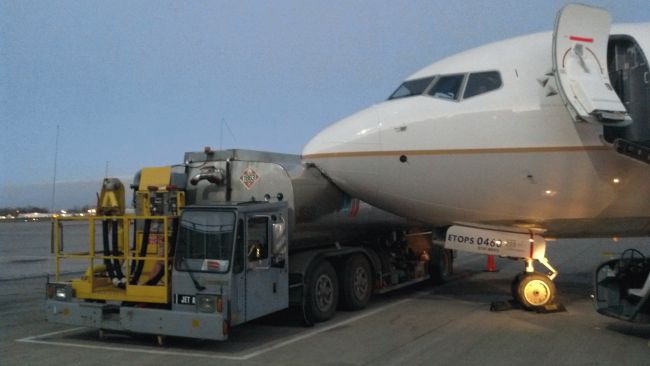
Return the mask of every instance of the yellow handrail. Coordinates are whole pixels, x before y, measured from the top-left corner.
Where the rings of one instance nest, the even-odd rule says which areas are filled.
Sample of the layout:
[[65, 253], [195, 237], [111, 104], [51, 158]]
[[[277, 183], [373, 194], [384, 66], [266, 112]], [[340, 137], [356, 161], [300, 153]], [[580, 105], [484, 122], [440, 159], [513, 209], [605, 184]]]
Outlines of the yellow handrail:
[[[53, 226], [55, 259], [55, 277], [58, 282], [61, 277], [61, 261], [65, 259], [80, 259], [89, 261], [90, 276], [73, 281], [73, 288], [76, 281], [78, 287], [77, 292], [79, 298], [107, 299], [129, 301], [169, 302], [169, 246], [170, 220], [177, 216], [151, 216], [125, 215], [119, 216], [60, 217], [55, 217]], [[136, 225], [130, 225], [138, 220], [157, 220], [162, 223], [163, 247], [163, 255], [153, 255], [141, 256], [136, 251], [138, 247], [134, 242], [133, 249], [129, 246], [132, 230], [136, 230]], [[122, 249], [123, 255], [104, 255], [103, 250], [99, 255], [95, 250], [96, 222], [105, 220], [116, 221], [121, 221], [121, 234], [116, 245]], [[99, 283], [95, 281], [95, 260], [107, 260], [105, 259], [126, 261], [125, 276], [127, 280], [123, 289], [114, 288], [108, 292], [105, 287], [106, 281]], [[61, 223], [65, 221], [86, 221], [89, 228], [89, 251], [64, 252], [61, 235], [63, 228]], [[158, 285], [147, 286], [145, 285], [131, 284], [130, 275], [132, 271], [132, 260], [141, 261], [163, 261], [163, 269], [162, 286]], [[123, 294], [119, 295], [121, 290]]]

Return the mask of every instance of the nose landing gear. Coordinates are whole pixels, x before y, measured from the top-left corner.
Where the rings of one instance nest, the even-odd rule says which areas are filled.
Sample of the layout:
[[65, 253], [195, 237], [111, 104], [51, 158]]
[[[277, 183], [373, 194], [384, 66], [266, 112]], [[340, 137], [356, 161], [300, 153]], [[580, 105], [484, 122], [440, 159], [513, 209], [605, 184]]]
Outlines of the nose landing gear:
[[556, 293], [556, 288], [554, 283], [546, 275], [536, 272], [533, 273], [523, 273], [519, 275], [513, 280], [512, 289], [513, 298], [517, 300], [525, 309], [534, 310], [553, 303]]
[[555, 301], [557, 290], [553, 280], [557, 275], [557, 271], [550, 265], [547, 258], [543, 258], [538, 260], [550, 271], [548, 275], [534, 271], [533, 259], [527, 259], [525, 271], [516, 276], [511, 285], [512, 295], [515, 300], [526, 309], [537, 311], [547, 311], [558, 305], [553, 301]]

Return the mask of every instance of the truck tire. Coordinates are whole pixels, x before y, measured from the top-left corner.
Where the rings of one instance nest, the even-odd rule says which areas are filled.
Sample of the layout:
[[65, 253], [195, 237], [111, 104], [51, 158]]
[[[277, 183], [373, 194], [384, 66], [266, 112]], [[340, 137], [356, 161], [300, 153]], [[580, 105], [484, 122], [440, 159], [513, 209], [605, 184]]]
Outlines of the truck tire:
[[366, 307], [371, 297], [373, 286], [373, 279], [370, 265], [367, 259], [362, 255], [357, 254], [351, 256], [345, 261], [343, 271], [343, 277], [341, 283], [342, 307], [346, 310], [359, 310]]
[[304, 309], [306, 318], [314, 322], [321, 322], [331, 319], [335, 314], [338, 303], [339, 290], [338, 289], [338, 281], [336, 273], [332, 265], [328, 261], [324, 260], [317, 264], [310, 277], [305, 296], [305, 304]]
[[435, 284], [442, 284], [446, 282], [453, 273], [453, 252], [440, 246], [434, 245], [431, 250], [429, 265], [429, 273], [431, 277], [431, 282]]

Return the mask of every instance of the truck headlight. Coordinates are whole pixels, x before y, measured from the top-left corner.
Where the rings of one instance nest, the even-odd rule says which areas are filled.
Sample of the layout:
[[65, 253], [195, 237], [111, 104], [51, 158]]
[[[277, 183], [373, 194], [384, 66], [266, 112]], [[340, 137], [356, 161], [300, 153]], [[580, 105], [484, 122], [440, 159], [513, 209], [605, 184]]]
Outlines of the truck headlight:
[[215, 311], [219, 313], [223, 312], [223, 300], [222, 296], [216, 295], [218, 296], [208, 295], [197, 295], [196, 300], [197, 308], [199, 312], [210, 313], [214, 313]]
[[72, 287], [66, 284], [62, 284], [48, 283], [46, 289], [47, 297], [59, 301], [71, 301], [73, 296], [73, 291]]
[[215, 296], [205, 295], [197, 295], [196, 300], [197, 307], [199, 312], [210, 313], [211, 313], [215, 312], [216, 306], [216, 298]]
[[62, 301], [66, 301], [67, 299], [67, 292], [65, 287], [57, 287], [55, 293], [55, 298], [58, 300]]

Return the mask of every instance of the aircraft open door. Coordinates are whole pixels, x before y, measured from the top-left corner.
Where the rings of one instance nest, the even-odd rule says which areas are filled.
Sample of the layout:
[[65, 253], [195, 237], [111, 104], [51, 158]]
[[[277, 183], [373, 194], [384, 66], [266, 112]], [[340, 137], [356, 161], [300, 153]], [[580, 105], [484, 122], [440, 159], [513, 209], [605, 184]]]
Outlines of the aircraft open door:
[[559, 11], [556, 19], [553, 38], [553, 66], [560, 95], [575, 119], [609, 125], [623, 126], [629, 125], [632, 121], [625, 107], [622, 103], [611, 84], [607, 68], [607, 51], [610, 29], [611, 17], [605, 9], [577, 4], [569, 4]]

